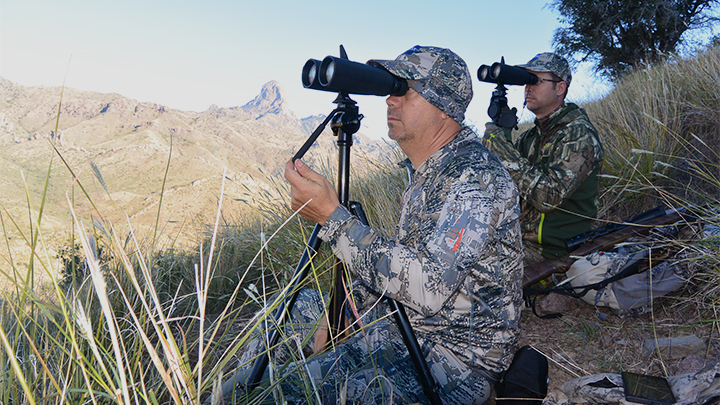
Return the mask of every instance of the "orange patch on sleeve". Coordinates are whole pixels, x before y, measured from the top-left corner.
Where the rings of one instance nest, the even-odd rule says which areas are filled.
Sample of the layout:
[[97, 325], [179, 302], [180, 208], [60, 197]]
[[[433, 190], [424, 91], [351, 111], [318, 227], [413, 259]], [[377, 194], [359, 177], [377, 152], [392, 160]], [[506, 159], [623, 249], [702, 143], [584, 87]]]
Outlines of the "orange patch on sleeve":
[[463, 227], [460, 231], [451, 251], [455, 252], [458, 248], [462, 238], [464, 231], [465, 227]]

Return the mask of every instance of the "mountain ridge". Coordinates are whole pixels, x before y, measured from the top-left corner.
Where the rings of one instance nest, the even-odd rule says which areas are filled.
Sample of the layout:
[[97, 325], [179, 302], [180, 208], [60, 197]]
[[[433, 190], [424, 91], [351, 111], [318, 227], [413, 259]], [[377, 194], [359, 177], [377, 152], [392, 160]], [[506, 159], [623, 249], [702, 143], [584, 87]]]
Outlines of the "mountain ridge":
[[[26, 184], [32, 201], [41, 201], [44, 178], [50, 173], [44, 224], [52, 224], [46, 232], [67, 233], [67, 210], [71, 207], [82, 216], [104, 219], [116, 223], [131, 219], [143, 229], [155, 224], [163, 188], [160, 222], [164, 224], [191, 224], [196, 228], [187, 232], [168, 228], [168, 232], [185, 233], [183, 240], [189, 241], [197, 236], [197, 229], [214, 220], [224, 180], [223, 214], [229, 217], [252, 208], [246, 206], [261, 199], [283, 200], [287, 195], [281, 175], [285, 163], [305, 141], [325, 117], [319, 114], [299, 119], [286, 106], [283, 87], [276, 81], [267, 82], [254, 98], [241, 107], [219, 107], [214, 105], [202, 112], [190, 112], [172, 109], [160, 104], [136, 101], [117, 94], [98, 93], [58, 87], [23, 87], [0, 77], [0, 190], [0, 204], [21, 222], [27, 217]], [[320, 167], [338, 153], [333, 138], [328, 128], [303, 159], [308, 163]], [[364, 155], [376, 156], [388, 146], [356, 134], [354, 148]], [[78, 197], [88, 194], [94, 204]], [[29, 229], [31, 224], [25, 223], [20, 229]], [[74, 196], [68, 204], [68, 193]]]

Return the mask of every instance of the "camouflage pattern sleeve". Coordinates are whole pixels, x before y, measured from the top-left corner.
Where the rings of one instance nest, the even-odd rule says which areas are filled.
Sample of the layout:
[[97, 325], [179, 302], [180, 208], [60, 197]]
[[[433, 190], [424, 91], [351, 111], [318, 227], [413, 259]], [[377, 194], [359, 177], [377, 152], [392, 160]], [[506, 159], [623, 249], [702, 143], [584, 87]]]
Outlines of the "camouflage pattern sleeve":
[[[359, 219], [351, 214], [347, 209], [341, 205], [331, 215], [321, 229], [319, 236], [326, 241], [330, 236], [338, 233], [341, 226], [348, 221], [355, 220], [357, 225], [372, 230], [367, 226], [363, 226]], [[351, 285], [350, 293], [352, 302], [357, 310], [361, 311], [375, 304], [381, 296], [369, 290], [363, 283], [356, 280]]]
[[587, 122], [580, 120], [571, 123], [561, 130], [563, 141], [554, 143], [550, 142], [546, 143], [539, 152], [541, 156], [549, 159], [543, 167], [530, 164], [529, 160], [523, 157], [519, 151], [499, 133], [493, 137], [484, 141], [486, 147], [496, 154], [510, 173], [519, 190], [520, 195], [524, 202], [531, 205], [542, 212], [548, 213], [565, 202], [585, 180], [600, 162], [601, 158], [601, 149], [594, 134], [594, 128]]

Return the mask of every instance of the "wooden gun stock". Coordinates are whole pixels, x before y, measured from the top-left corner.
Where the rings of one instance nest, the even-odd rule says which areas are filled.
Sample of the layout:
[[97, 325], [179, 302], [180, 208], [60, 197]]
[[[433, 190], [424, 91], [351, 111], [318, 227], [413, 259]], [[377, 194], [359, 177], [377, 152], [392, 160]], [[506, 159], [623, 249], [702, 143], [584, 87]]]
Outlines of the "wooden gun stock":
[[615, 232], [588, 241], [576, 249], [572, 254], [559, 259], [551, 259], [545, 260], [524, 268], [523, 283], [523, 287], [528, 287], [540, 281], [553, 274], [567, 271], [577, 258], [585, 256], [596, 251], [609, 251], [613, 249], [615, 245], [633, 236], [647, 236], [653, 227], [672, 224], [684, 219], [685, 209], [679, 209], [677, 210], [668, 210], [666, 214], [662, 216], [643, 221], [637, 224], [632, 224]]

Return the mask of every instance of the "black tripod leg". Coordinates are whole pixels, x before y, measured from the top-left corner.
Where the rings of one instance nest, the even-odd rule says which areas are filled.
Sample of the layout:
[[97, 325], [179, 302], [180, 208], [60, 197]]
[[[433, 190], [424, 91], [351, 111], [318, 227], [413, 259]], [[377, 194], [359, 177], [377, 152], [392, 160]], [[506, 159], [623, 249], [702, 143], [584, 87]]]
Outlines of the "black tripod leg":
[[[415, 335], [403, 305], [391, 298], [386, 298], [391, 310], [394, 311], [394, 317], [409, 353], [412, 362], [417, 372], [425, 395], [432, 405], [441, 405], [442, 402], [437, 389], [437, 385], [432, 375], [429, 367]], [[350, 208], [354, 215], [358, 216], [361, 222], [366, 225], [368, 224], [367, 218], [359, 202], [353, 201], [350, 204]]]
[[437, 387], [426, 360], [411, 326], [403, 305], [393, 299], [387, 298], [387, 301], [390, 307], [394, 312], [394, 317], [409, 353], [410, 357], [417, 372], [424, 393], [432, 405], [441, 405], [442, 403]]
[[311, 266], [308, 265], [312, 257], [318, 250], [322, 242], [318, 236], [321, 226], [316, 225], [310, 237], [305, 250], [296, 268], [292, 279], [292, 283], [288, 286], [288, 291], [292, 294], [283, 302], [276, 309], [273, 317], [274, 321], [273, 328], [269, 333], [268, 339], [262, 341], [267, 343], [266, 350], [256, 359], [250, 372], [246, 370], [240, 370], [227, 382], [223, 386], [223, 397], [226, 398], [239, 390], [248, 393], [260, 384], [261, 380], [269, 362], [269, 349], [277, 344], [280, 334], [279, 328], [284, 324], [293, 308], [299, 292], [299, 286], [307, 276]]
[[334, 274], [333, 287], [330, 292], [330, 304], [328, 310], [328, 316], [330, 321], [329, 330], [330, 335], [328, 336], [329, 340], [337, 341], [345, 330], [344, 313], [343, 309], [346, 303], [345, 288], [344, 264], [336, 257], [334, 260]]

